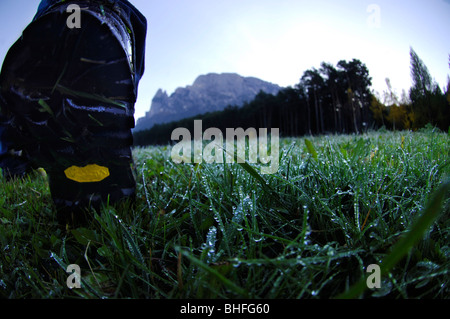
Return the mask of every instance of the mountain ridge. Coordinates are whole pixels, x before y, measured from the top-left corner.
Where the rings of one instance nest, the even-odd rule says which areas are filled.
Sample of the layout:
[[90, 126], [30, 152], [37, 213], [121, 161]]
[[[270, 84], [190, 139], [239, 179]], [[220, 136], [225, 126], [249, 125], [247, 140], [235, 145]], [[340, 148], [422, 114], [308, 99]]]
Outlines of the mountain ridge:
[[166, 91], [159, 89], [152, 100], [151, 107], [144, 117], [138, 119], [136, 125], [135, 131], [139, 131], [149, 129], [156, 124], [166, 123], [209, 112], [220, 111], [231, 105], [240, 107], [246, 102], [250, 102], [261, 91], [270, 94], [276, 94], [283, 88], [275, 84], [261, 80], [255, 77], [244, 77], [234, 73], [209, 73], [197, 77], [192, 85], [177, 88], [169, 97]]

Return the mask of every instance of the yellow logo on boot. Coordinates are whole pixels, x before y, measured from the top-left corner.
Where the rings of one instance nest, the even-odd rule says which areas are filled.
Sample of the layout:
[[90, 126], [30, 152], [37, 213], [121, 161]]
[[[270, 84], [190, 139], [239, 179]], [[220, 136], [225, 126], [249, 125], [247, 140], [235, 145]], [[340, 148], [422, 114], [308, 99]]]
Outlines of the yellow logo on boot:
[[64, 172], [67, 178], [71, 180], [75, 181], [79, 183], [85, 183], [100, 182], [107, 178], [110, 174], [109, 169], [106, 167], [100, 166], [96, 164], [92, 164], [84, 167], [73, 166], [69, 168], [67, 168]]

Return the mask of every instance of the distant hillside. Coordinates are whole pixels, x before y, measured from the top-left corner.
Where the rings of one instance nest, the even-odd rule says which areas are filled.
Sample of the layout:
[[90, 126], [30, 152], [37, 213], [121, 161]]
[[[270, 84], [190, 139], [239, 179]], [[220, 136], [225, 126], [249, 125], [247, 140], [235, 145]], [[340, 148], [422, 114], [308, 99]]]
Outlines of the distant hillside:
[[215, 74], [217, 73], [212, 73], [199, 76], [192, 85], [183, 88], [179, 88], [172, 94], [169, 97], [166, 92], [160, 89], [153, 98], [150, 111], [144, 117], [137, 120], [135, 131], [139, 131], [152, 128], [155, 124], [159, 124], [171, 122], [209, 112], [221, 111], [229, 105], [241, 106], [246, 102], [251, 102], [260, 91], [270, 94], [276, 94], [282, 89], [279, 86], [253, 77], [243, 77], [237, 74], [231, 73]]

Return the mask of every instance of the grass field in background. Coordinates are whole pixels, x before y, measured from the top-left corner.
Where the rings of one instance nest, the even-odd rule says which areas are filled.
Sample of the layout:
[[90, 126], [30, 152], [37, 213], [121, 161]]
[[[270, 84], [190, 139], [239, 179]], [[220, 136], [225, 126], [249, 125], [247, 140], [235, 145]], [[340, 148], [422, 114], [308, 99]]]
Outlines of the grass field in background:
[[[418, 132], [394, 132], [380, 131], [359, 135], [337, 135], [301, 138], [281, 138], [280, 165], [277, 175], [259, 175], [257, 164], [174, 164], [170, 157], [170, 147], [152, 147], [135, 149], [134, 154], [139, 197], [134, 205], [127, 203], [93, 212], [93, 222], [82, 228], [70, 229], [57, 224], [45, 173], [37, 171], [24, 179], [11, 182], [0, 181], [0, 296], [10, 298], [328, 298], [338, 297], [446, 298], [450, 296], [449, 196], [450, 156], [450, 135], [429, 128]], [[366, 268], [371, 264], [382, 265], [383, 276], [380, 289], [365, 289]], [[66, 268], [70, 263], [81, 266], [82, 289], [68, 289]]]

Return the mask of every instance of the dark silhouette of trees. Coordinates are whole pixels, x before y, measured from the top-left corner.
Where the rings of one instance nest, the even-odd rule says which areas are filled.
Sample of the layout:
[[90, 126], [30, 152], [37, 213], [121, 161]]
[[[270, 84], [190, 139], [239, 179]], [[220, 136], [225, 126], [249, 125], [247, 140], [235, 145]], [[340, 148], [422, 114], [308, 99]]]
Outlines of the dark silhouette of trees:
[[192, 137], [194, 119], [202, 120], [203, 130], [214, 126], [225, 133], [227, 128], [279, 128], [281, 136], [298, 136], [329, 133], [361, 133], [370, 128], [384, 127], [391, 129], [417, 129], [430, 122], [444, 130], [448, 130], [450, 115], [450, 79], [445, 93], [433, 82], [427, 68], [411, 48], [411, 75], [414, 83], [409, 93], [409, 100], [405, 93], [400, 100], [392, 91], [389, 80], [386, 79], [388, 90], [383, 101], [371, 93], [372, 80], [364, 63], [357, 59], [349, 61], [341, 60], [335, 65], [323, 62], [319, 69], [313, 68], [305, 71], [296, 86], [282, 89], [276, 96], [260, 91], [253, 100], [246, 103], [241, 107], [229, 106], [221, 111], [201, 115], [171, 123], [156, 125], [149, 130], [134, 133], [135, 145], [166, 144], [171, 142], [171, 133], [175, 128], [184, 127], [191, 131]]
[[341, 88], [343, 84], [342, 75], [332, 64], [328, 63], [322, 62], [320, 70], [319, 70], [324, 79], [325, 84], [328, 90], [324, 93], [324, 97], [327, 101], [328, 109], [329, 114], [333, 114], [333, 126], [329, 122], [327, 126], [328, 128], [333, 127], [333, 132], [342, 132], [342, 116], [341, 118], [342, 110], [342, 95]]
[[427, 67], [414, 50], [410, 48], [411, 71], [411, 75], [413, 83], [409, 93], [415, 118], [414, 127], [417, 128], [423, 127], [425, 124], [430, 123], [444, 130], [448, 128], [449, 124], [449, 106], [446, 95], [448, 95], [448, 87], [445, 95], [434, 80], [433, 81]]
[[[352, 130], [348, 126], [347, 130], [357, 133], [359, 133], [366, 127], [371, 124], [372, 120], [370, 116], [369, 111], [372, 95], [370, 91], [371, 81], [367, 67], [359, 60], [355, 59], [349, 62], [342, 60], [338, 62], [338, 69], [344, 77], [344, 84], [343, 88], [345, 88], [347, 93], [347, 100], [344, 104], [344, 109], [347, 110], [347, 116], [351, 115]], [[347, 117], [347, 126], [349, 121]]]
[[412, 48], [410, 48], [411, 70], [411, 74], [413, 85], [410, 90], [410, 98], [412, 102], [414, 111], [418, 117], [415, 124], [418, 126], [422, 126], [431, 121], [431, 116], [432, 118], [430, 103], [431, 105], [431, 96], [436, 88], [432, 81], [432, 79], [427, 67]]
[[323, 97], [323, 92], [325, 88], [324, 80], [317, 69], [313, 68], [313, 69], [305, 71], [305, 72], [300, 81], [299, 86], [302, 86], [306, 92], [308, 108], [311, 108], [311, 104], [314, 111], [315, 122], [315, 126], [313, 130], [317, 133], [324, 133], [324, 122], [323, 118], [324, 116], [322, 107]]

